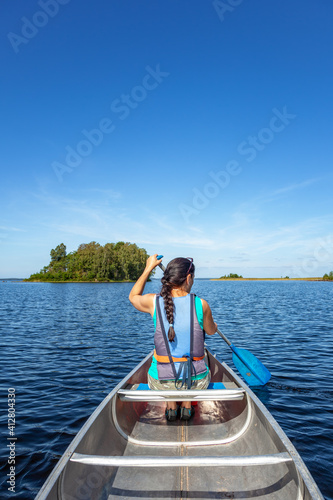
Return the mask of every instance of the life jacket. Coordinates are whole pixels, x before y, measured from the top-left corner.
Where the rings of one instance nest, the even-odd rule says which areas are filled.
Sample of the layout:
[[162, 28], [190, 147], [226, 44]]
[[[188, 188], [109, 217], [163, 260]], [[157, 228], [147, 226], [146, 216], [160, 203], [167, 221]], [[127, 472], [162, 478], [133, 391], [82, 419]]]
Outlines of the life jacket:
[[[158, 380], [175, 380], [182, 379], [187, 378], [187, 386], [190, 387], [191, 383], [191, 377], [205, 372], [207, 367], [204, 361], [204, 340], [205, 334], [198, 321], [195, 308], [195, 294], [189, 294], [184, 300], [190, 300], [189, 315], [187, 322], [188, 326], [188, 332], [186, 339], [182, 338], [183, 342], [181, 348], [174, 347], [174, 343], [169, 342], [167, 334], [168, 324], [165, 313], [162, 316], [161, 303], [164, 308], [164, 302], [160, 295], [156, 295], [156, 327], [154, 339], [155, 347], [154, 356], [157, 360]], [[177, 321], [177, 312], [175, 309], [174, 318], [174, 327], [177, 339], [177, 322], [179, 326], [179, 320]], [[184, 353], [178, 350], [183, 349]], [[187, 364], [187, 372], [185, 369]]]

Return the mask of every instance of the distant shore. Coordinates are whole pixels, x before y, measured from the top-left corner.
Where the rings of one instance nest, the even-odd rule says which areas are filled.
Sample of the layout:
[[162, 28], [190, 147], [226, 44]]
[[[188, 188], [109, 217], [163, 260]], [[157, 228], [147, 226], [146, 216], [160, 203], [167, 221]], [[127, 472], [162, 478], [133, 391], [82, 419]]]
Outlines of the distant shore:
[[213, 281], [327, 281], [320, 277], [312, 277], [308, 278], [213, 278], [209, 280]]
[[[322, 281], [333, 281], [331, 280], [327, 280], [320, 277], [310, 277], [306, 278], [196, 278], [200, 280], [219, 281], [311, 281], [315, 282]], [[69, 280], [60, 281], [54, 280], [37, 280], [14, 278], [0, 278], [0, 282], [10, 282], [45, 283], [104, 283], [134, 283], [135, 280], [106, 281], [102, 281], [93, 280], [89, 281]], [[152, 278], [148, 281], [161, 281], [156, 278]]]
[[25, 282], [36, 283], [97, 283], [95, 284], [102, 283], [133, 283], [136, 281], [134, 280], [118, 280], [120, 281], [112, 280], [105, 281], [101, 280], [90, 280], [85, 281], [77, 280], [37, 280], [26, 279], [22, 280]]

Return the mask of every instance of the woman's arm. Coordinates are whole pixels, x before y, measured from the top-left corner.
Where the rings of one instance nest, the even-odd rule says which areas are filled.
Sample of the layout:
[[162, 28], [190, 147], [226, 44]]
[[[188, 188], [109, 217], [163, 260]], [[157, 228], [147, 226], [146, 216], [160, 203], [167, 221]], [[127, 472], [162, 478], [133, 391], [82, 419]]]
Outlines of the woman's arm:
[[203, 312], [203, 324], [205, 332], [209, 335], [213, 335], [217, 330], [217, 325], [214, 321], [213, 319], [211, 310], [207, 302], [203, 299], [200, 300], [202, 300]]
[[152, 270], [160, 263], [162, 259], [157, 260], [157, 254], [151, 256], [147, 259], [146, 266], [144, 271], [140, 277], [134, 285], [129, 295], [129, 299], [133, 306], [139, 311], [149, 313], [153, 316], [154, 312], [154, 298], [155, 294], [148, 294], [142, 295], [147, 281]]

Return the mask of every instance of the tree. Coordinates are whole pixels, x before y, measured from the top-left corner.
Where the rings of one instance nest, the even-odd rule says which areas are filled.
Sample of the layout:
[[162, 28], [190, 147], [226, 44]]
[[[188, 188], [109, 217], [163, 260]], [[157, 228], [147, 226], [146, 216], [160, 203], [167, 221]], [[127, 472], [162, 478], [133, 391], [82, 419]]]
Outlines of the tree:
[[66, 247], [63, 243], [50, 251], [51, 259], [49, 265], [44, 267], [41, 271], [30, 276], [29, 280], [50, 281], [124, 281], [122, 280], [131, 281], [137, 280], [144, 270], [148, 255], [145, 249], [139, 247], [135, 244], [122, 242], [114, 243], [107, 243], [104, 247], [94, 241], [87, 244], [81, 244], [76, 251], [66, 254]]
[[61, 244], [56, 247], [56, 248], [51, 250], [50, 254], [51, 258], [51, 263], [54, 262], [56, 262], [66, 257], [66, 247], [62, 242]]
[[231, 273], [227, 276], [225, 275], [220, 277], [220, 279], [235, 279], [239, 278], [239, 279], [243, 278], [242, 275], [239, 275], [235, 273]]

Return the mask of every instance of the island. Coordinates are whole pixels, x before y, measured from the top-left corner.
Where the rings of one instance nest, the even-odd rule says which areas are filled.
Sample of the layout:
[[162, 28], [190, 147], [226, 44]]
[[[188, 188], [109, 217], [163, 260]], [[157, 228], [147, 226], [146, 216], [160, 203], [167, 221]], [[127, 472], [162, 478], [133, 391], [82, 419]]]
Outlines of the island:
[[273, 278], [244, 278], [241, 276], [235, 275], [231, 273], [227, 276], [223, 276], [219, 278], [211, 278], [210, 281], [333, 281], [333, 272], [328, 273], [330, 274], [326, 274], [322, 277], [317, 277], [295, 278], [289, 278], [289, 276], [282, 277], [278, 278], [277, 277]]
[[220, 280], [231, 279], [241, 279], [244, 277], [235, 273], [230, 273], [227, 277], [227, 275], [222, 276], [219, 278]]
[[126, 242], [108, 243], [103, 246], [94, 241], [87, 244], [81, 244], [76, 251], [67, 253], [65, 244], [61, 243], [56, 248], [51, 250], [50, 254], [51, 260], [49, 264], [36, 273], [32, 274], [29, 278], [23, 281], [44, 282], [117, 282], [136, 281], [140, 276], [145, 268], [146, 262], [148, 255], [145, 249], [139, 247], [135, 244]]

